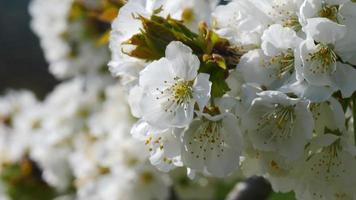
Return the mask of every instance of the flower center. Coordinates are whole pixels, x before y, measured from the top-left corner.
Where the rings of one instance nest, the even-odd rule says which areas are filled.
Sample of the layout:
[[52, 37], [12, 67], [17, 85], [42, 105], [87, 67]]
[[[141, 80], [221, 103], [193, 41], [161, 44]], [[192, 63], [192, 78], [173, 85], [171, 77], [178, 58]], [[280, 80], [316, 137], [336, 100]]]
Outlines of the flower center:
[[299, 21], [298, 16], [294, 15], [286, 19], [282, 20], [282, 26], [285, 27], [291, 28], [297, 32], [301, 30], [302, 28], [302, 26]]
[[[224, 141], [223, 137], [220, 132], [222, 127], [221, 121], [214, 122], [207, 120], [203, 119], [205, 120], [203, 123], [195, 132], [196, 133], [191, 140], [190, 142], [189, 140], [189, 145], [198, 145], [199, 149], [193, 150], [196, 148], [192, 148], [191, 154], [195, 156], [196, 160], [197, 159], [207, 160], [207, 156], [212, 155], [216, 155], [217, 158], [221, 157], [224, 152], [223, 148], [225, 144], [225, 139]], [[217, 152], [216, 154], [212, 153], [213, 151]]]
[[154, 179], [154, 175], [150, 172], [142, 172], [140, 175], [140, 179], [143, 184], [148, 184], [152, 183]]
[[302, 27], [300, 23], [299, 22], [297, 14], [295, 14], [299, 11], [297, 10], [295, 5], [293, 4], [287, 3], [283, 1], [274, 1], [272, 8], [272, 10], [267, 14], [269, 15], [279, 21], [280, 21], [282, 26], [284, 27], [288, 27], [293, 29], [297, 32], [301, 30]]
[[320, 155], [318, 155], [312, 154], [311, 157], [316, 156], [317, 156], [316, 160], [313, 161], [313, 163], [310, 168], [312, 172], [316, 173], [318, 175], [322, 175], [326, 182], [327, 181], [333, 181], [333, 179], [338, 177], [342, 174], [340, 173], [345, 173], [345, 172], [342, 166], [342, 162], [339, 156], [340, 156], [340, 152], [342, 151], [342, 146], [340, 142], [340, 139], [339, 139], [335, 141], [335, 142], [328, 146], [323, 148], [322, 149], [320, 153], [316, 153]]
[[339, 12], [339, 7], [336, 5], [330, 5], [323, 3], [321, 10], [319, 12], [319, 16], [321, 17], [330, 19], [330, 20], [335, 22], [338, 23], [338, 17], [339, 15], [338, 10]]
[[[175, 100], [177, 104], [181, 104], [187, 101], [193, 97], [193, 93], [192, 88], [193, 82], [191, 81], [179, 80], [173, 84], [171, 88], [172, 93]], [[175, 79], [177, 79], [176, 77]]]
[[33, 121], [32, 124], [31, 128], [34, 130], [40, 129], [42, 125], [42, 123], [40, 119], [37, 119]]
[[0, 123], [4, 124], [5, 126], [10, 127], [13, 125], [13, 117], [11, 115], [7, 115], [3, 116], [0, 115]]
[[283, 106], [279, 104], [275, 104], [275, 108], [270, 112], [268, 112], [264, 114], [260, 117], [260, 121], [257, 123], [258, 129], [257, 127], [257, 132], [271, 134], [269, 140], [264, 142], [266, 144], [275, 139], [275, 138], [280, 139], [287, 139], [291, 137], [292, 131], [294, 127], [295, 119], [296, 117], [294, 111], [294, 106]]
[[323, 44], [318, 44], [315, 52], [309, 54], [309, 59], [307, 59], [307, 60], [319, 62], [322, 65], [319, 65], [315, 68], [311, 69], [313, 74], [318, 73], [323, 73], [332, 72], [333, 69], [332, 64], [335, 64], [337, 60], [337, 56], [330, 46]]
[[181, 15], [183, 21], [186, 22], [190, 22], [194, 20], [194, 10], [191, 8], [185, 8], [182, 13], [182, 17]]
[[269, 62], [271, 63], [269, 64], [277, 64], [279, 67], [277, 76], [280, 78], [289, 72], [291, 74], [293, 73], [294, 69], [294, 53], [292, 49], [289, 49], [285, 52], [283, 52], [278, 55], [271, 58]]

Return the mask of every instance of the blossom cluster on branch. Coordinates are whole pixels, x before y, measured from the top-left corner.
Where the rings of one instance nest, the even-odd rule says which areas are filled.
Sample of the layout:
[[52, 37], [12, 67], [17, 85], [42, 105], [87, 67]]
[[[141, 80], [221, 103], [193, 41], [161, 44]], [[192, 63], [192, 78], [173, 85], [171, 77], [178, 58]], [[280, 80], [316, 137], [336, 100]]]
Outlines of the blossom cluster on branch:
[[356, 116], [356, 2], [352, 0], [231, 0], [222, 4], [216, 0], [32, 0], [29, 9], [32, 18], [31, 27], [39, 38], [51, 73], [62, 82], [43, 100], [38, 100], [31, 91], [10, 91], [0, 98], [0, 200], [28, 198], [66, 200], [113, 200], [224, 199], [235, 184], [243, 177], [258, 175], [268, 179], [274, 191], [284, 193], [293, 192], [297, 200], [356, 200], [356, 130], [354, 120]]
[[206, 0], [204, 10], [199, 1], [192, 1], [191, 8], [172, 6], [176, 1], [129, 1], [122, 8], [113, 23], [110, 42], [112, 58], [109, 64], [112, 74], [121, 77], [128, 94], [132, 114], [140, 120], [131, 128], [131, 134], [145, 143], [150, 153], [150, 162], [162, 171], [169, 171], [177, 167], [186, 167], [189, 177], [193, 178], [198, 175], [225, 177], [241, 168], [245, 176], [262, 175], [269, 179], [275, 191], [285, 192], [294, 191], [298, 199], [355, 199], [356, 171], [355, 139], [353, 120], [355, 113], [356, 67], [356, 30], [354, 26], [356, 19], [356, 4], [349, 0], [336, 1], [328, 0], [234, 0], [224, 5], [208, 4]]

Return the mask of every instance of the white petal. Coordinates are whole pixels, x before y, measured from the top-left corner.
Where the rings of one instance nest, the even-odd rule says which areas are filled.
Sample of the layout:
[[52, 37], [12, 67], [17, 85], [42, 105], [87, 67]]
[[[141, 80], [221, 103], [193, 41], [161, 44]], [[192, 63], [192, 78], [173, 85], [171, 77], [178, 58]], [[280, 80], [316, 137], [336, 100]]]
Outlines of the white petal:
[[262, 42], [261, 47], [264, 52], [267, 56], [274, 56], [290, 48], [294, 49], [294, 47], [297, 47], [300, 42], [300, 40], [297, 36], [294, 30], [289, 28], [285, 28], [278, 24], [276, 24], [271, 26], [263, 33], [262, 38]]
[[356, 37], [355, 39], [356, 31], [356, 26], [354, 26], [356, 18], [356, 4], [350, 2], [345, 4], [340, 7], [339, 12], [343, 17], [344, 18], [342, 23], [347, 26], [347, 32], [345, 36], [339, 41], [335, 44], [335, 50], [342, 59], [342, 60], [347, 61], [354, 65], [356, 65]]
[[199, 73], [198, 76], [197, 76], [193, 86], [193, 97], [197, 102], [200, 110], [202, 111], [207, 104], [210, 99], [211, 86], [212, 84], [209, 80], [210, 76], [209, 74], [201, 73]]
[[204, 171], [204, 164], [203, 159], [197, 159], [196, 154], [200, 154], [203, 150], [200, 150], [200, 146], [195, 143], [194, 139], [194, 135], [195, 133], [199, 128], [202, 124], [201, 120], [196, 119], [191, 123], [188, 130], [184, 133], [182, 146], [181, 151], [182, 149], [182, 160], [184, 164], [188, 168], [200, 171]]
[[172, 41], [166, 48], [165, 54], [168, 60], [173, 60], [175, 59], [177, 55], [181, 54], [185, 54], [187, 55], [192, 54], [192, 50], [187, 46], [182, 43], [183, 42], [177, 41]]
[[225, 117], [222, 121], [222, 127], [220, 133], [225, 142], [222, 148], [225, 151], [221, 152], [219, 148], [212, 152], [208, 158], [206, 163], [207, 167], [207, 172], [215, 176], [220, 177], [224, 177], [230, 174], [238, 168], [242, 149], [242, 139], [238, 125], [236, 117], [230, 114]]
[[171, 123], [170, 123], [172, 126], [182, 128], [188, 125], [193, 120], [194, 112], [194, 101], [190, 101], [192, 102], [185, 103], [184, 105], [178, 107], [175, 114], [172, 116]]
[[228, 85], [230, 89], [231, 90], [227, 93], [231, 96], [233, 96], [235, 97], [240, 95], [241, 91], [242, 84], [244, 83], [243, 77], [241, 73], [238, 72], [238, 70], [233, 70], [230, 74], [226, 80], [226, 82]]
[[144, 67], [142, 63], [138, 62], [122, 62], [112, 61], [107, 65], [109, 65], [109, 69], [111, 73], [115, 76], [129, 76], [134, 78], [138, 78], [139, 73]]
[[337, 89], [333, 87], [323, 86], [316, 86], [308, 84], [306, 81], [298, 81], [291, 84], [283, 86], [280, 90], [286, 93], [290, 92], [296, 94], [298, 97], [305, 98], [314, 102], [322, 102], [330, 98], [330, 97]]
[[142, 116], [142, 110], [141, 112], [140, 102], [144, 93], [143, 88], [139, 87], [140, 86], [135, 86], [129, 91], [128, 102], [130, 106], [131, 110], [131, 112], [133, 116], [138, 118]]
[[161, 58], [160, 60], [152, 62], [152, 63], [148, 65], [145, 69], [140, 72], [139, 83], [141, 87], [145, 90], [150, 89], [148, 90], [153, 90], [152, 93], [157, 88], [162, 88], [162, 86], [167, 85], [165, 82], [172, 83], [174, 78], [174, 71], [173, 71], [171, 62], [165, 58]]
[[157, 97], [146, 93], [143, 97], [140, 103], [141, 108], [143, 115], [143, 119], [151, 124], [151, 125], [162, 128], [175, 127], [183, 127], [187, 125], [192, 121], [194, 112], [194, 101], [193, 101], [179, 105], [174, 104], [173, 107], [169, 108], [170, 110], [167, 111], [165, 105], [168, 104], [172, 104], [167, 100], [170, 97], [158, 100], [157, 101]]
[[338, 138], [339, 140], [339, 136], [337, 136], [333, 134], [326, 134], [319, 136], [315, 138], [311, 141], [311, 145], [310, 149], [315, 151], [323, 147], [329, 146], [330, 145], [336, 141]]
[[332, 79], [332, 80], [335, 86], [340, 89], [343, 97], [346, 98], [350, 97], [356, 89], [356, 69], [349, 65], [338, 62], [337, 65], [338, 65], [336, 70], [334, 74], [333, 72]]
[[170, 60], [172, 64], [173, 70], [176, 76], [183, 79], [188, 80], [192, 80], [197, 76], [197, 72], [199, 68], [200, 64], [200, 62], [197, 56], [193, 54], [192, 55], [192, 50], [187, 46], [180, 42], [176, 41], [172, 42], [167, 46], [166, 51], [166, 58]]
[[316, 86], [330, 86], [332, 82], [331, 79], [330, 73], [334, 72], [336, 68], [336, 63], [331, 63], [327, 70], [321, 70], [324, 69], [324, 68], [319, 60], [311, 60], [310, 57], [310, 53], [315, 53], [313, 52], [317, 51], [317, 47], [312, 41], [307, 39], [307, 40], [302, 43], [301, 46], [301, 56], [303, 59], [303, 76], [308, 82], [309, 83]]
[[344, 25], [341, 25], [334, 22], [326, 18], [312, 18], [307, 20], [307, 25], [303, 27], [303, 31], [307, 33], [306, 34], [311, 36], [315, 41], [320, 42], [326, 44], [335, 44], [335, 42], [341, 39], [345, 36], [347, 29]]
[[311, 112], [308, 110], [306, 102], [300, 102], [296, 104], [295, 111], [296, 118], [292, 133], [292, 137], [289, 139], [281, 143], [279, 148], [278, 149], [278, 153], [279, 151], [280, 155], [284, 156], [290, 161], [294, 161], [298, 159], [302, 156], [304, 149], [305, 146], [309, 141], [312, 137], [312, 133], [314, 126], [314, 121]]
[[237, 67], [237, 70], [242, 73], [244, 78], [247, 83], [256, 83], [261, 85], [268, 86], [275, 80], [275, 69], [271, 68], [265, 66], [265, 61], [268, 60], [268, 59], [260, 49], [256, 49], [258, 50], [254, 50], [250, 51], [242, 56], [240, 61]]
[[143, 6], [143, 5], [135, 1], [130, 1], [126, 4], [120, 10], [118, 16], [114, 21], [112, 25], [113, 30], [113, 34], [118, 34], [124, 39], [122, 40], [126, 40], [133, 36], [134, 34], [139, 33], [140, 29], [142, 25], [141, 22], [133, 17], [133, 14], [139, 14], [144, 16], [148, 16], [149, 14], [148, 13]]
[[300, 10], [300, 14], [301, 20], [303, 25], [307, 23], [308, 22], [306, 22], [308, 18], [311, 18], [316, 16], [318, 12], [321, 8], [321, 1], [317, 0], [305, 0], [301, 6]]
[[156, 97], [152, 96], [152, 94], [144, 94], [141, 101], [140, 100], [140, 105], [142, 112], [143, 117], [141, 118], [143, 119], [151, 124], [151, 125], [156, 126], [162, 128], [168, 128], [170, 121], [172, 117], [169, 112], [166, 112], [161, 103], [156, 100]]
[[160, 129], [156, 127], [154, 127], [150, 125], [146, 122], [144, 120], [140, 120], [132, 126], [131, 133], [134, 138], [141, 140], [146, 140], [148, 135], [154, 133], [166, 131], [164, 129]]

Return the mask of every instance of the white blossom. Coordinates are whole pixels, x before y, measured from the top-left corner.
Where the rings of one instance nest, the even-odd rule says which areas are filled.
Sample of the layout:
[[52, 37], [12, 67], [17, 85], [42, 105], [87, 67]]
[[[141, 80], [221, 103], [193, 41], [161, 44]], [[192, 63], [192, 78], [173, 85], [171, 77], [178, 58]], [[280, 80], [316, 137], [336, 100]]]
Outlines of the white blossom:
[[221, 101], [221, 105], [219, 107], [220, 113], [216, 115], [203, 114], [201, 117], [194, 119], [188, 128], [183, 134], [182, 145], [182, 160], [184, 165], [192, 170], [204, 173], [211, 176], [224, 177], [230, 174], [239, 167], [240, 156], [243, 147], [243, 143], [240, 130], [237, 119], [234, 115], [228, 112], [224, 108], [223, 101]]
[[336, 133], [331, 133], [327, 132], [327, 133], [315, 139], [313, 144], [320, 149], [314, 152], [313, 152], [305, 158], [304, 162], [299, 163], [297, 170], [301, 170], [297, 174], [298, 179], [295, 179], [296, 183], [294, 190], [298, 199], [304, 199], [309, 200], [320, 199], [324, 200], [333, 199], [353, 199], [355, 196], [353, 186], [355, 183], [356, 174], [352, 166], [356, 165], [355, 153], [354, 146], [350, 147], [344, 140], [342, 136], [333, 135]]
[[178, 166], [181, 166], [181, 159], [180, 155], [181, 151], [180, 143], [181, 130], [175, 129], [170, 128], [162, 130], [155, 128], [151, 126], [146, 122], [139, 120], [133, 127], [131, 131], [134, 137], [139, 139], [143, 141], [147, 147], [147, 148], [150, 153], [150, 159], [151, 163], [161, 170], [167, 172], [173, 169]]
[[137, 1], [133, 0], [129, 0], [120, 10], [118, 15], [112, 25], [112, 30], [110, 38], [110, 47], [112, 55], [112, 59], [109, 63], [109, 69], [114, 76], [119, 76], [122, 78], [123, 84], [128, 86], [129, 88], [137, 84], [137, 80], [140, 72], [145, 66], [147, 64], [144, 60], [128, 56], [127, 53], [133, 50], [134, 46], [126, 43], [130, 38], [136, 34], [140, 33], [142, 26], [141, 21], [134, 17], [137, 16], [141, 16], [149, 18], [157, 8], [162, 8], [162, 12], [158, 13], [160, 15], [164, 17], [169, 15], [175, 19], [181, 20], [195, 30], [197, 30], [199, 22], [204, 21], [208, 23], [211, 19], [210, 13], [217, 4], [217, 0], [197, 0], [191, 1], [177, 0], [173, 1], [169, 0], [143, 0]]
[[308, 102], [298, 99], [291, 98], [281, 92], [273, 91], [266, 91], [258, 93], [258, 97], [254, 99], [246, 117], [243, 120], [247, 130], [247, 134], [251, 140], [252, 145], [257, 149], [263, 151], [269, 151], [274, 152], [286, 158], [291, 161], [298, 159], [302, 154], [305, 146], [312, 137], [313, 121], [312, 115], [308, 108]]
[[294, 30], [287, 28], [283, 28], [280, 24], [276, 24], [269, 27], [263, 34], [261, 38], [262, 42], [261, 49], [252, 50], [242, 56], [241, 60], [237, 68], [243, 75], [246, 82], [251, 83], [256, 83], [271, 89], [277, 89], [295, 76], [296, 71], [300, 68], [301, 62], [299, 55], [298, 49], [302, 39], [297, 36]]
[[140, 102], [143, 119], [152, 125], [165, 128], [168, 127], [183, 127], [189, 124], [193, 118], [195, 102], [197, 103], [201, 111], [204, 108], [210, 97], [211, 82], [209, 80], [209, 75], [207, 74], [197, 72], [200, 64], [198, 57], [192, 54], [192, 50], [180, 42], [172, 42], [167, 46], [166, 53], [166, 57], [152, 63], [145, 68], [140, 74], [139, 86], [143, 88], [144, 93]]

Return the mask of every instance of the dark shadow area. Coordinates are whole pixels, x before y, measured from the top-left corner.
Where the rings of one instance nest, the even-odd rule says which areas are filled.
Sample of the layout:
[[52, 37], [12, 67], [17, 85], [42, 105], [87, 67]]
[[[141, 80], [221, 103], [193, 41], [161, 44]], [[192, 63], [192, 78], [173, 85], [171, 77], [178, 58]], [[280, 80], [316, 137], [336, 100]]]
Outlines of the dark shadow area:
[[47, 68], [47, 64], [44, 59], [37, 37], [31, 32], [29, 23], [30, 19], [28, 12], [28, 6], [29, 0], [0, 0], [0, 79], [0, 91], [1, 93], [10, 88], [15, 89], [19, 89], [23, 88], [33, 90], [38, 96], [42, 97], [53, 88], [56, 83], [54, 77], [50, 75]]

